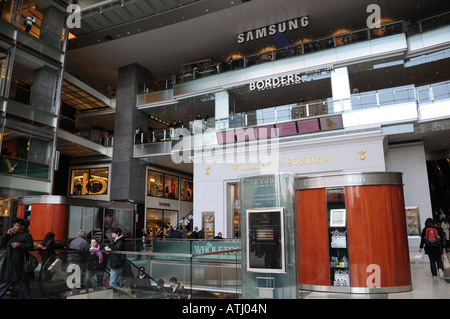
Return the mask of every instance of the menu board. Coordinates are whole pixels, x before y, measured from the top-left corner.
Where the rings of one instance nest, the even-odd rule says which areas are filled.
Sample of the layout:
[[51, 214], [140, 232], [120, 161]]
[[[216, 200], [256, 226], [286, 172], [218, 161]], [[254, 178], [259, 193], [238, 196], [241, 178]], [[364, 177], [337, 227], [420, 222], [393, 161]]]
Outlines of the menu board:
[[285, 272], [285, 253], [283, 215], [283, 208], [276, 208], [272, 209], [263, 209], [247, 210], [247, 232], [248, 236], [247, 255], [247, 271], [269, 273], [278, 273]]

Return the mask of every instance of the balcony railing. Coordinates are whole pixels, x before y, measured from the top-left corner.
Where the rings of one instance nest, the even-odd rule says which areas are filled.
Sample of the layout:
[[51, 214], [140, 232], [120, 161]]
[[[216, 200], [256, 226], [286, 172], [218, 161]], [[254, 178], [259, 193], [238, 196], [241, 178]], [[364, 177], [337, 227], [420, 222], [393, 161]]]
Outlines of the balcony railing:
[[113, 147], [114, 137], [108, 134], [106, 131], [99, 128], [92, 128], [64, 116], [60, 115], [59, 118], [59, 128], [68, 132], [105, 147]]
[[261, 64], [287, 58], [298, 55], [302, 55], [319, 51], [338, 47], [358, 42], [365, 41], [381, 37], [404, 33], [405, 27], [403, 21], [386, 24], [378, 29], [363, 29], [333, 36], [308, 40], [299, 44], [274, 50], [267, 51], [243, 57], [231, 58], [229, 60], [216, 63], [203, 61], [198, 65], [195, 63], [190, 66], [185, 67], [183, 73], [174, 76], [169, 80], [164, 80], [145, 84], [139, 88], [139, 94], [152, 92], [174, 88], [173, 85], [197, 79], [203, 77]]
[[405, 33], [409, 36], [437, 29], [449, 25], [450, 11], [442, 14], [410, 23], [399, 21], [382, 25], [380, 28], [355, 30], [350, 32], [321, 38], [309, 39], [301, 43], [279, 49], [267, 51], [243, 57], [231, 58], [229, 60], [217, 62], [203, 61], [185, 66], [182, 73], [172, 76], [172, 79], [160, 80], [146, 83], [139, 88], [139, 94], [148, 93], [170, 89], [176, 84], [194, 80], [203, 77], [274, 61], [294, 56], [306, 54], [359, 42], [372, 40], [378, 38], [398, 34]]
[[192, 136], [200, 136], [204, 141], [216, 138], [216, 132], [255, 127], [263, 125], [273, 125], [308, 119], [319, 119], [339, 114], [344, 114], [355, 111], [374, 109], [382, 109], [398, 105], [414, 104], [417, 109], [426, 104], [438, 102], [443, 100], [450, 99], [450, 81], [417, 87], [411, 85], [353, 94], [349, 98], [341, 99], [328, 99], [284, 105], [255, 111], [232, 114], [226, 118], [190, 121], [188, 126], [158, 130], [153, 131], [150, 135], [142, 138], [144, 143], [135, 146], [135, 156], [141, 156], [149, 153], [149, 146], [154, 154], [170, 153], [172, 143], [178, 143], [181, 137]]

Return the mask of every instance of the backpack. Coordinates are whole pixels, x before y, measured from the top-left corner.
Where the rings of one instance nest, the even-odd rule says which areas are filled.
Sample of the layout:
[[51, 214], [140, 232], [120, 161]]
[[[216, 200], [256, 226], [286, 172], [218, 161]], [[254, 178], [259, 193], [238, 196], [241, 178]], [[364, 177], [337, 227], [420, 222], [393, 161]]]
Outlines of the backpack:
[[440, 243], [440, 239], [437, 232], [437, 229], [430, 227], [426, 229], [425, 238], [425, 244], [429, 246], [438, 246]]

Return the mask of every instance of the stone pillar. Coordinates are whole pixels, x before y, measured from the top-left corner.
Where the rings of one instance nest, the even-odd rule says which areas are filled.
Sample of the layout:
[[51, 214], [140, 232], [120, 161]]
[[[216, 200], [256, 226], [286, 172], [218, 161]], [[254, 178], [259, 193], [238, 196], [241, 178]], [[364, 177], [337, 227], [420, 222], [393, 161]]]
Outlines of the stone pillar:
[[55, 6], [51, 6], [43, 10], [43, 17], [41, 25], [40, 34], [40, 39], [48, 44], [57, 48], [61, 48], [63, 31], [65, 24], [65, 12], [58, 10]]
[[136, 108], [137, 102], [137, 98], [138, 86], [148, 80], [150, 76], [150, 72], [138, 64], [133, 64], [119, 68], [118, 80], [114, 134], [114, 148], [112, 160], [111, 185], [111, 193], [110, 200], [121, 201], [131, 200], [137, 202], [145, 202], [145, 195], [146, 177], [145, 165], [133, 158], [134, 150], [134, 132], [140, 126], [147, 137], [148, 129], [148, 116]]
[[[342, 68], [337, 68], [331, 72], [331, 78], [332, 96], [333, 100], [337, 100], [346, 99], [350, 98], [351, 92], [349, 76], [347, 67], [340, 67]], [[334, 108], [336, 112], [347, 110], [351, 110], [351, 104], [349, 100], [345, 100], [344, 102], [335, 102]]]
[[216, 128], [221, 129], [227, 129], [229, 126], [228, 120], [222, 120], [221, 122], [220, 119], [228, 119], [230, 115], [231, 111], [234, 111], [234, 102], [235, 100], [234, 95], [227, 91], [223, 91], [215, 94], [215, 116], [214, 114], [215, 120], [220, 120], [216, 122]]
[[34, 79], [31, 91], [31, 98], [30, 105], [36, 108], [47, 112], [54, 113], [54, 108], [53, 110], [55, 96], [57, 77], [58, 79], [58, 71], [46, 66], [36, 70], [34, 74]]

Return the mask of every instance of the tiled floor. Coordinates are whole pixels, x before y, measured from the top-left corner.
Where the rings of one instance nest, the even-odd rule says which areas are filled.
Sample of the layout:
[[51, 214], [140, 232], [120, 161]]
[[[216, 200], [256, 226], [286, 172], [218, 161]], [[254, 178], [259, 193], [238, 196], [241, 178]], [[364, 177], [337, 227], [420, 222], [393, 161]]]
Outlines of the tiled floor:
[[413, 288], [411, 292], [383, 294], [354, 294], [336, 293], [314, 292], [309, 293], [304, 296], [304, 299], [450, 299], [450, 269], [447, 269], [444, 274], [444, 278], [432, 278], [429, 263], [426, 259], [426, 261], [419, 264], [415, 263], [411, 263], [411, 271]]

